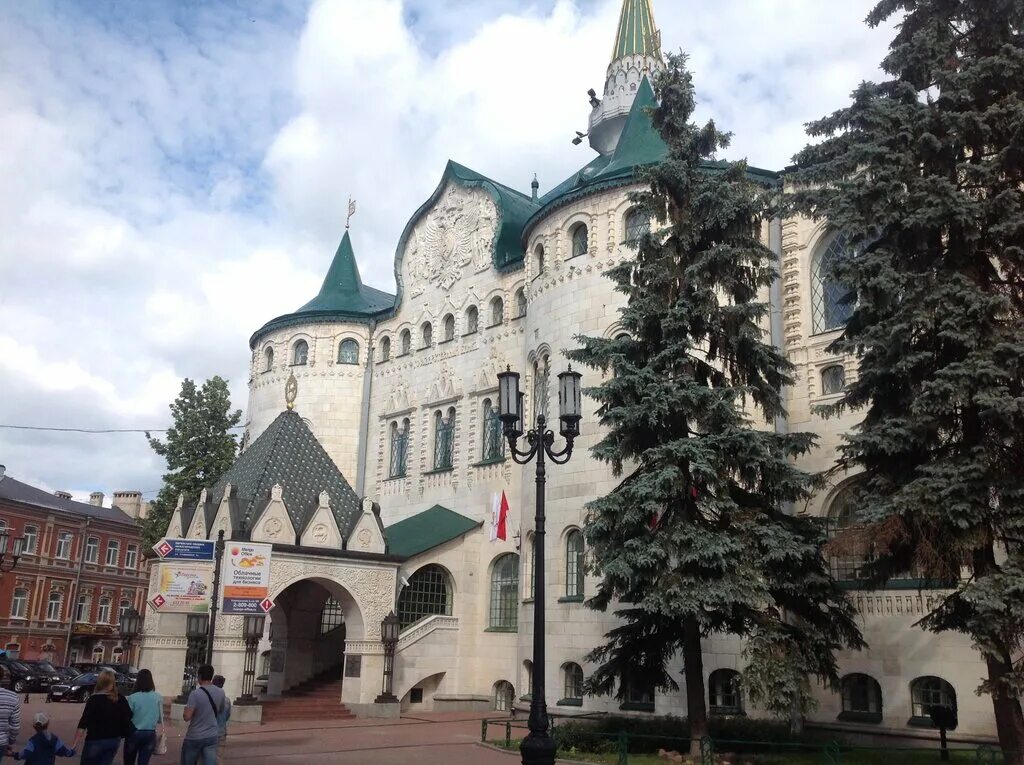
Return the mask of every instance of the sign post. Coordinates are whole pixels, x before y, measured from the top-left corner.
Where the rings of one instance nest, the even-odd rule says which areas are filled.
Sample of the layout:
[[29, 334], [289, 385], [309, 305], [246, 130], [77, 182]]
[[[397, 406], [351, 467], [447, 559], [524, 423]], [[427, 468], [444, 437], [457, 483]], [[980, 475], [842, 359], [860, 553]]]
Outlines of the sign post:
[[214, 542], [209, 540], [164, 538], [152, 547], [160, 559], [155, 593], [149, 598], [149, 604], [157, 611], [163, 613], [210, 613], [210, 598], [213, 588], [211, 563], [214, 559]]
[[233, 541], [225, 546], [224, 557], [223, 614], [255, 615], [268, 613], [273, 604], [269, 597], [272, 545]]

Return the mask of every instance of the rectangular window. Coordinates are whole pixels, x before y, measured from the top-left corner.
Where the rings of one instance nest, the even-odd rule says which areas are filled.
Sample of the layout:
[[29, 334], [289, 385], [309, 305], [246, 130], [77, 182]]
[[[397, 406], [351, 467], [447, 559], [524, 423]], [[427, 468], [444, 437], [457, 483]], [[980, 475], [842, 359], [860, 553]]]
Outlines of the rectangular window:
[[99, 539], [90, 536], [87, 540], [85, 547], [85, 562], [94, 564], [98, 562]]
[[126, 549], [125, 568], [134, 569], [137, 567], [137, 545], [129, 544]]
[[119, 542], [113, 540], [108, 543], [105, 562], [106, 566], [116, 567], [118, 565], [119, 553]]
[[87, 623], [89, 619], [90, 604], [88, 597], [83, 596], [78, 599], [75, 607], [74, 622]]
[[35, 554], [37, 550], [38, 538], [38, 527], [31, 525], [26, 525], [24, 529], [24, 554]]
[[71, 532], [59, 532], [56, 545], [55, 557], [61, 559], [70, 559], [71, 552], [72, 538]]
[[435, 435], [434, 470], [452, 469], [453, 465], [454, 439], [455, 420], [454, 409], [449, 409], [448, 417], [443, 417], [439, 411], [435, 416]]
[[51, 593], [47, 605], [47, 621], [59, 621], [61, 618], [61, 604], [62, 606], [61, 596], [57, 593]]
[[14, 591], [11, 610], [11, 618], [26, 619], [28, 597], [28, 590], [19, 588]]
[[105, 598], [100, 600], [97, 617], [97, 622], [101, 624], [110, 624], [111, 604], [109, 599]]
[[405, 419], [399, 427], [398, 423], [393, 422], [390, 427], [390, 464], [389, 477], [393, 479], [406, 476], [409, 435], [409, 420]]
[[504, 455], [504, 440], [501, 420], [499, 418], [497, 408], [490, 405], [490, 400], [485, 398], [484, 407], [483, 440], [482, 461], [496, 461], [502, 459]]

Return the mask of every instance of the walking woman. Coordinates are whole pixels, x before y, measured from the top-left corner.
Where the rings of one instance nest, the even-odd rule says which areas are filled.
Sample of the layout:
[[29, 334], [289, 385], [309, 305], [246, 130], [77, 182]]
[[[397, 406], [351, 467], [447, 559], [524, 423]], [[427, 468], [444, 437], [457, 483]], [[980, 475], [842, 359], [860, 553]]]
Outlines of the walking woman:
[[[82, 752], [80, 765], [112, 765], [122, 738], [126, 735], [132, 713], [127, 699], [118, 692], [114, 673], [108, 669], [99, 673], [94, 691], [87, 701], [76, 732], [72, 748]], [[79, 749], [84, 736], [84, 748]]]
[[125, 740], [124, 751], [124, 765], [148, 765], [156, 746], [157, 738], [162, 732], [163, 698], [156, 690], [150, 669], [141, 669], [138, 674], [134, 692], [127, 699], [131, 712], [131, 728]]

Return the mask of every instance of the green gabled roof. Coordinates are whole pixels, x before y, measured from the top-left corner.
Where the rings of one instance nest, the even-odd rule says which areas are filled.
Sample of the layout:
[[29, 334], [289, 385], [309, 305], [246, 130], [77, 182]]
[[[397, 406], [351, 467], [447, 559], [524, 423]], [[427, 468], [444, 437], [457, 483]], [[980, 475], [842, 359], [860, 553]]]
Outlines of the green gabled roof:
[[240, 455], [208, 494], [208, 501], [215, 508], [219, 506], [229, 483], [233, 488], [231, 525], [237, 535], [243, 527], [247, 535], [269, 501], [272, 487], [278, 483], [282, 488], [282, 497], [297, 535], [301, 535], [319, 506], [319, 496], [322, 491], [328, 492], [331, 510], [343, 538], [347, 538], [361, 515], [359, 499], [341, 472], [300, 416], [294, 411], [283, 411]]
[[650, 0], [623, 0], [612, 56], [612, 61], [632, 55], [648, 55], [660, 58], [661, 52], [657, 43], [653, 12]]
[[251, 337], [250, 348], [254, 345], [264, 333], [272, 329], [313, 322], [341, 320], [365, 322], [385, 314], [395, 306], [395, 295], [367, 286], [362, 283], [348, 231], [346, 229], [318, 295], [292, 313], [277, 317], [266, 324]]
[[407, 557], [414, 556], [457, 538], [470, 531], [482, 526], [483, 521], [475, 521], [440, 505], [436, 505], [428, 509], [385, 528], [389, 554]]
[[658, 104], [648, 78], [644, 76], [641, 80], [614, 152], [608, 164], [595, 175], [594, 179], [598, 180], [623, 173], [632, 174], [635, 167], [657, 163], [666, 155], [668, 150], [666, 145], [653, 125], [650, 112]]

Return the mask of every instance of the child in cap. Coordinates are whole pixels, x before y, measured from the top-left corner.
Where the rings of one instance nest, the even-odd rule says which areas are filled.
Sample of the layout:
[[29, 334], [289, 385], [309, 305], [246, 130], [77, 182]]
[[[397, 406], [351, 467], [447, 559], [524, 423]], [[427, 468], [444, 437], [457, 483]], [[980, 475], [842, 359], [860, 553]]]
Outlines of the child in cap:
[[23, 760], [29, 765], [54, 765], [56, 756], [69, 757], [75, 756], [75, 750], [66, 746], [59, 737], [48, 732], [49, 718], [46, 713], [40, 712], [33, 717], [33, 726], [36, 732], [28, 741], [24, 749], [13, 754], [15, 760]]

